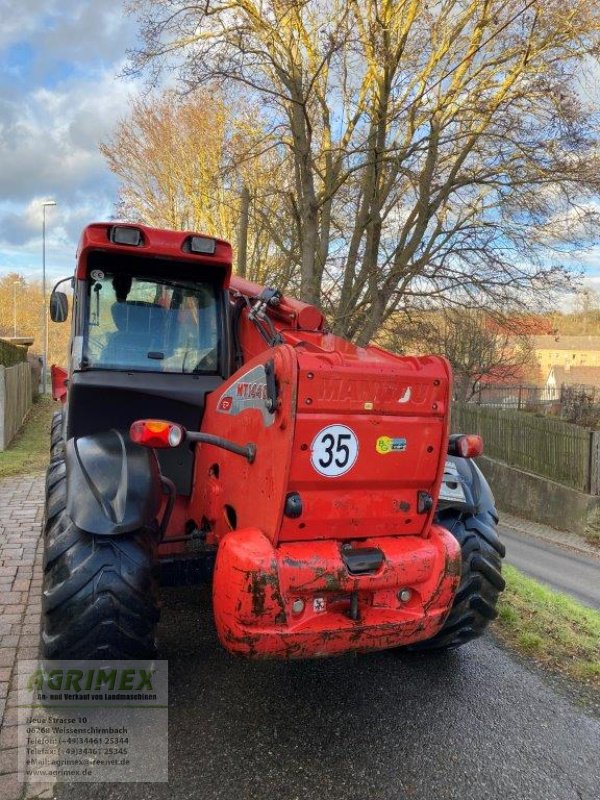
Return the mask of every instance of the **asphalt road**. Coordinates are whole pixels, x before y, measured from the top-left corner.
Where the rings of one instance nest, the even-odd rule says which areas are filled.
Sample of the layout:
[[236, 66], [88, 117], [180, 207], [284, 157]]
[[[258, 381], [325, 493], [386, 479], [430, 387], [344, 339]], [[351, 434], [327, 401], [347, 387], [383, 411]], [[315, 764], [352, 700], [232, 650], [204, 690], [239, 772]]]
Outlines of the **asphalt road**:
[[[215, 639], [207, 590], [184, 589], [166, 591], [160, 630], [162, 657], [170, 660], [169, 741], [170, 780], [168, 784], [74, 784], [57, 788], [60, 800], [100, 799], [105, 800], [183, 800], [189, 798], [212, 800], [508, 800], [597, 800], [600, 796], [600, 720], [585, 713], [538, 675], [516, 661], [487, 637], [456, 651], [436, 656], [385, 653], [303, 662], [243, 662], [226, 654]], [[167, 736], [154, 746], [165, 747]]]
[[500, 532], [507, 549], [506, 561], [528, 575], [560, 591], [571, 595], [584, 604], [600, 609], [600, 559], [580, 554], [536, 537], [527, 537], [500, 525]]

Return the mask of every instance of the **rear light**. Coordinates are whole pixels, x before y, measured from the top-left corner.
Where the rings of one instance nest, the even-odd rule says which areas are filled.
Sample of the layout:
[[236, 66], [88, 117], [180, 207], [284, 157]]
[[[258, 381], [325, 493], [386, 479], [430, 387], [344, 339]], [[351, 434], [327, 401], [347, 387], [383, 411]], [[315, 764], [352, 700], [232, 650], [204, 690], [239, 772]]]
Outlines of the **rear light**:
[[451, 437], [448, 450], [448, 454], [466, 458], [473, 458], [483, 454], [483, 440], [481, 436], [476, 434], [469, 434], [467, 435], [460, 435]]
[[168, 421], [149, 419], [134, 421], [130, 428], [130, 438], [132, 442], [144, 446], [154, 448], [166, 448], [179, 446], [185, 437], [185, 429], [180, 425]]
[[113, 226], [110, 231], [110, 241], [116, 244], [119, 244], [131, 246], [138, 246], [142, 244], [143, 240], [142, 234], [140, 230], [134, 227], [122, 226]]
[[214, 255], [216, 248], [216, 241], [210, 237], [192, 236], [189, 241], [189, 247], [191, 252], [199, 254], [205, 254]]

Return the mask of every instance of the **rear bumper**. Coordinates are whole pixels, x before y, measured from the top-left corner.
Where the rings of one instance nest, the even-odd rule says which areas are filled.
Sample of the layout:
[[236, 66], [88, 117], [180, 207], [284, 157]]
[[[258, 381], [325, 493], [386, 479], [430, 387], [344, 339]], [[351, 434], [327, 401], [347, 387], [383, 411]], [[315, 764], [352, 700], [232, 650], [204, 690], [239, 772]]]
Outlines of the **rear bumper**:
[[[235, 531], [226, 535], [219, 547], [213, 582], [214, 615], [220, 640], [229, 651], [252, 658], [305, 658], [402, 646], [433, 637], [441, 627], [450, 609], [460, 578], [461, 561], [459, 544], [446, 529], [433, 525], [428, 539], [413, 536], [381, 537], [361, 541], [360, 546], [380, 548], [385, 558], [375, 574], [355, 576], [349, 573], [342, 558], [340, 542], [330, 540], [283, 544], [276, 548], [256, 527]], [[403, 602], [397, 596], [402, 589], [410, 589], [410, 600]], [[358, 612], [358, 619], [351, 619], [352, 605]]]

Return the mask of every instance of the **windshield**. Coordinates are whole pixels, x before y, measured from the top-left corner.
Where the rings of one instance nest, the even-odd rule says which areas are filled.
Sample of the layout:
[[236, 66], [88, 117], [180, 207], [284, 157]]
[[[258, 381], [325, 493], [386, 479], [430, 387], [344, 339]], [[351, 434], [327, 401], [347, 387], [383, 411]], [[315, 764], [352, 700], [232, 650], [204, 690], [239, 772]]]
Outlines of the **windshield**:
[[84, 339], [84, 367], [89, 368], [162, 372], [197, 373], [216, 372], [218, 368], [218, 321], [215, 289], [211, 284], [193, 281], [156, 279], [92, 270], [88, 292], [88, 309]]

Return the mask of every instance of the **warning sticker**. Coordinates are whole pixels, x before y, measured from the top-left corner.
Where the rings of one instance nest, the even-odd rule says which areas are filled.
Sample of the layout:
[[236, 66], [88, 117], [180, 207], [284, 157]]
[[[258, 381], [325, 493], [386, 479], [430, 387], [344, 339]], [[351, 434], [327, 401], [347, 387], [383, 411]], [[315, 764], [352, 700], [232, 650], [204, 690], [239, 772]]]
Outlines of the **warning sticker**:
[[377, 438], [376, 447], [376, 451], [381, 454], [385, 454], [393, 452], [404, 452], [407, 448], [407, 442], [406, 438], [395, 438], [384, 436]]

